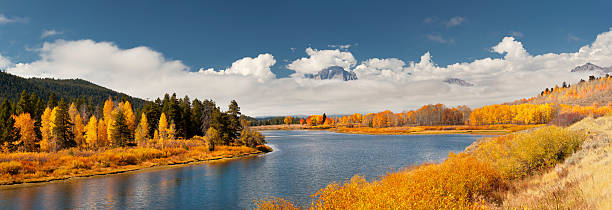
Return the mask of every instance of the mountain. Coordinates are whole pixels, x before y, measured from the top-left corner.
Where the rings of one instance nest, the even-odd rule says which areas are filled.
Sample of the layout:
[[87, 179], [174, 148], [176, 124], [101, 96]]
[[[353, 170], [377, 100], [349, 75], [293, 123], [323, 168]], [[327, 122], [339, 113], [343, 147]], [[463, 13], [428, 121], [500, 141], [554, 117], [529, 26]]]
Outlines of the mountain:
[[585, 65], [578, 66], [572, 69], [571, 72], [597, 72], [602, 74], [612, 72], [612, 67], [601, 67], [596, 65], [589, 62], [590, 63], [583, 64]]
[[443, 81], [446, 82], [444, 83], [459, 85], [457, 86], [461, 86], [468, 87], [473, 86], [475, 85], [464, 80], [457, 78], [449, 78]]
[[304, 76], [307, 78], [318, 80], [333, 80], [331, 79], [347, 81], [352, 80], [356, 80], [358, 79], [355, 73], [344, 70], [344, 68], [339, 66], [332, 66], [322, 70], [315, 74], [305, 74]]
[[7, 99], [15, 101], [19, 100], [22, 91], [25, 90], [29, 93], [34, 93], [45, 101], [52, 92], [55, 94], [57, 101], [61, 98], [68, 100], [79, 98], [86, 98], [91, 100], [95, 104], [103, 104], [106, 99], [110, 96], [116, 99], [126, 98], [132, 103], [134, 107], [142, 107], [146, 101], [142, 99], [133, 97], [126, 94], [114, 91], [109, 89], [81, 79], [62, 79], [40, 78], [30, 78], [28, 79], [0, 71], [0, 99]]

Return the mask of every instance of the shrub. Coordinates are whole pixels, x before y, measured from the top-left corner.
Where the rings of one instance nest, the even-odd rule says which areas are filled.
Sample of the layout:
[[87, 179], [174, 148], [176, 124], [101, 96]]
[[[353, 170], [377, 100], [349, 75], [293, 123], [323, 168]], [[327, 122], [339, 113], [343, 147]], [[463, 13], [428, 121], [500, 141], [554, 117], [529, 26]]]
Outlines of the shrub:
[[282, 198], [270, 197], [264, 200], [256, 201], [255, 200], [256, 208], [256, 209], [263, 210], [297, 210], [301, 209], [297, 207], [291, 202]]
[[480, 144], [473, 154], [480, 159], [491, 164], [499, 170], [503, 177], [507, 179], [514, 179], [523, 177], [541, 169], [553, 166], [557, 163], [563, 160], [577, 150], [586, 137], [583, 132], [572, 131], [555, 126], [547, 126], [528, 133], [517, 133], [498, 137], [494, 137]]
[[7, 174], [14, 175], [19, 173], [19, 172], [22, 168], [23, 167], [21, 162], [14, 161], [11, 161], [7, 162], [1, 162], [0, 165], [0, 174]]

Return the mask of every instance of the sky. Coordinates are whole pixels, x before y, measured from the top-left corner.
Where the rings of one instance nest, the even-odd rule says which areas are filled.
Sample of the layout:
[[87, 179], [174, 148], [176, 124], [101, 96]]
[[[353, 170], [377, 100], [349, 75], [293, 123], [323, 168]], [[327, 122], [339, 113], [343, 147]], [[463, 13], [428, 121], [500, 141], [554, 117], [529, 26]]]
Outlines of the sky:
[[[297, 114], [338, 114], [376, 112], [386, 110], [398, 112], [417, 108], [424, 104], [444, 103], [450, 106], [467, 105], [472, 107], [505, 102], [536, 95], [543, 89], [565, 81], [574, 82], [589, 75], [568, 72], [571, 68], [589, 62], [602, 66], [612, 66], [611, 1], [318, 1], [25, 1], [0, 1], [0, 68], [17, 75], [27, 77], [82, 78], [103, 86], [141, 98], [152, 99], [162, 96], [166, 92], [176, 92], [179, 96], [188, 95], [192, 98], [211, 98], [223, 106], [235, 98], [246, 115], [267, 116]], [[324, 81], [307, 79], [302, 76], [331, 66], [339, 66], [358, 75], [357, 81]], [[447, 78], [459, 78], [475, 85], [467, 87], [444, 83]]]

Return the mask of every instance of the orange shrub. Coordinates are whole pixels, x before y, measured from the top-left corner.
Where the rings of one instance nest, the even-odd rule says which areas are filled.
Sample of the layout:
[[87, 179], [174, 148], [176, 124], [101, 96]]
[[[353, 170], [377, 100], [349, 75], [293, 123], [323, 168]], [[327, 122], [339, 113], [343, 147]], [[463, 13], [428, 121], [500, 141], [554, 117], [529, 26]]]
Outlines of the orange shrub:
[[333, 183], [313, 195], [315, 199], [313, 208], [318, 209], [440, 209], [463, 208], [474, 208], [477, 200], [486, 199], [493, 199], [487, 196], [501, 185], [501, 177], [493, 167], [469, 155], [463, 154], [457, 155], [451, 154], [449, 159], [440, 164], [427, 164], [411, 169], [387, 174], [379, 180], [368, 182], [362, 177], [356, 176], [349, 181], [341, 185]]

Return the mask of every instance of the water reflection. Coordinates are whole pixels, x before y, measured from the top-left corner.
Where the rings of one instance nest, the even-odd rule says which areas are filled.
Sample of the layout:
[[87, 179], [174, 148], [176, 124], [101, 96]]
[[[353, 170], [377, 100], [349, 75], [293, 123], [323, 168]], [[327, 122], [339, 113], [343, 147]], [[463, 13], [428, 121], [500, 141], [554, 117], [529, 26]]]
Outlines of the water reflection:
[[278, 196], [292, 199], [302, 205], [310, 205], [310, 195], [331, 182], [350, 179], [354, 174], [360, 174], [371, 180], [391, 170], [396, 170], [410, 165], [442, 160], [451, 151], [461, 151], [479, 136], [455, 135], [421, 136], [375, 136], [338, 134], [321, 131], [272, 131], [264, 133], [274, 138], [267, 138], [275, 152], [258, 157], [177, 168], [170, 168], [118, 175], [72, 180], [70, 181], [0, 190], [0, 209], [90, 209], [94, 208], [111, 209], [169, 209], [173, 208], [204, 209], [244, 209], [253, 207], [253, 200], [262, 199], [269, 196]]

